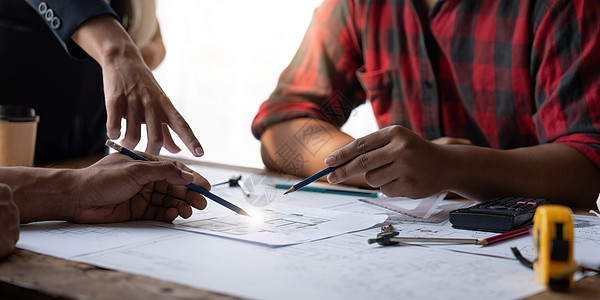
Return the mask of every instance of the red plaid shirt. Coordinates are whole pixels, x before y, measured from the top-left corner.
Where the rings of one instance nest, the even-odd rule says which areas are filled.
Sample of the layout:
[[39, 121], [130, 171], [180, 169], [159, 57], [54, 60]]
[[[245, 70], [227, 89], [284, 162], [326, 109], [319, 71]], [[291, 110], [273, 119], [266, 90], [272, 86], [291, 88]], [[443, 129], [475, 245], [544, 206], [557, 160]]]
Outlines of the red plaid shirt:
[[536, 145], [550, 142], [567, 144], [582, 152], [600, 168], [600, 1], [539, 1], [531, 0], [439, 1], [428, 15], [418, 0], [346, 0], [326, 0], [316, 11], [309, 29], [295, 57], [282, 74], [274, 93], [261, 106], [252, 125], [252, 132], [258, 139], [268, 126], [286, 120], [305, 117], [321, 119], [340, 126], [346, 121], [352, 109], [369, 99], [380, 128], [394, 124], [401, 125], [428, 139], [449, 136], [469, 139], [476, 145], [504, 149]]

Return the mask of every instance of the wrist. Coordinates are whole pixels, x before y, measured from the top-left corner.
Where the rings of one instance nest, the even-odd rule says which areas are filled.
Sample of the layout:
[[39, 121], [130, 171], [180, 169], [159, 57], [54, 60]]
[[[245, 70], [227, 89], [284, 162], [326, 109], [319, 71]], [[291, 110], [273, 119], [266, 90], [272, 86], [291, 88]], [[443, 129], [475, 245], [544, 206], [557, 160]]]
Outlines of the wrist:
[[480, 165], [476, 146], [462, 145], [444, 145], [447, 155], [448, 155], [446, 159], [448, 163], [444, 174], [446, 190], [453, 193], [460, 195], [467, 198], [472, 198], [471, 191], [471, 187], [480, 183], [485, 179], [481, 177], [485, 175], [477, 172], [481, 169], [475, 166]]
[[140, 60], [138, 61], [143, 62], [143, 58], [141, 53], [137, 47], [132, 43], [123, 43], [116, 41], [111, 41], [106, 43], [99, 50], [99, 57], [96, 59], [97, 61], [103, 69], [107, 68], [111, 66], [121, 66], [125, 64], [129, 64], [133, 61]]
[[136, 57], [142, 61], [142, 57], [130, 36], [116, 19], [111, 16], [105, 15], [101, 15], [88, 20], [81, 25], [73, 34], [72, 39], [87, 53], [91, 56], [104, 68], [106, 64], [114, 63], [118, 63], [120, 58], [127, 58]]
[[9, 183], [13, 191], [14, 200], [20, 210], [21, 223], [27, 223], [36, 221], [57, 220], [69, 220], [75, 210], [76, 201], [75, 194], [75, 186], [76, 178], [73, 170], [65, 169], [16, 168], [14, 168], [14, 173]]
[[449, 178], [448, 191], [455, 193], [469, 199], [477, 200], [481, 201], [504, 195], [507, 191], [508, 187], [514, 186], [514, 181], [520, 180], [511, 175], [510, 167], [514, 162], [506, 150], [502, 150], [468, 145], [448, 145], [449, 149], [451, 165]]

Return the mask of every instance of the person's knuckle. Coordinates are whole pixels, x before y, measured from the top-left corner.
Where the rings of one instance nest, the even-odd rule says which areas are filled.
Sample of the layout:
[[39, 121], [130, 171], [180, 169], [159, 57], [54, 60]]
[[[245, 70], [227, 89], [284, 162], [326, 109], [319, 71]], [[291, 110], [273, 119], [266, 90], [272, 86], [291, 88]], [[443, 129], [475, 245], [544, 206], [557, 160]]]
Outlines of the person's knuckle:
[[363, 137], [362, 137], [357, 139], [356, 138], [354, 147], [357, 152], [360, 153], [364, 152], [364, 151], [367, 146], [367, 142], [365, 138]]
[[343, 148], [339, 149], [335, 155], [336, 155], [339, 160], [344, 161], [346, 160], [348, 156], [348, 152], [346, 148]]
[[386, 128], [388, 133], [394, 136], [399, 135], [403, 133], [404, 129], [402, 126], [398, 125], [391, 125]]
[[408, 153], [410, 149], [407, 147], [406, 143], [399, 143], [395, 144], [389, 149], [390, 153], [391, 156], [396, 158], [403, 157], [407, 157]]
[[347, 178], [348, 174], [347, 168], [345, 167], [340, 167], [336, 169], [336, 173], [340, 174], [339, 175], [339, 178]]
[[358, 157], [358, 165], [362, 171], [368, 171], [369, 169], [370, 163], [369, 159], [366, 155], [362, 155]]
[[161, 165], [166, 169], [171, 169], [180, 171], [180, 170], [177, 166], [175, 162], [167, 160], [162, 160], [157, 163]]
[[0, 200], [8, 199], [12, 199], [12, 189], [6, 184], [0, 183]]
[[182, 115], [178, 114], [177, 114], [175, 118], [175, 122], [180, 126], [183, 131], [191, 131], [191, 127], [190, 126]]

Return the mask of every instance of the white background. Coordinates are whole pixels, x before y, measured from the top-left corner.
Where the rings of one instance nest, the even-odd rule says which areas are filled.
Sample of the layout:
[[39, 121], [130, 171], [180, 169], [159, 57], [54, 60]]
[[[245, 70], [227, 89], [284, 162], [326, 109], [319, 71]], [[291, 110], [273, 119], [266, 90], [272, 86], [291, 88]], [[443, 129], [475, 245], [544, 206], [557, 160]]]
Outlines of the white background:
[[[233, 0], [210, 1], [206, 0], [157, 0], [157, 14], [167, 52], [164, 62], [153, 72], [157, 80], [180, 113], [184, 116], [203, 145], [206, 155], [198, 160], [261, 168], [263, 164], [260, 158], [260, 142], [251, 135], [250, 126], [259, 106], [273, 91], [280, 73], [289, 63], [296, 51], [310, 22], [315, 8], [320, 4], [322, 0], [257, 0], [253, 1]], [[353, 117], [343, 129], [354, 137], [362, 136], [377, 129], [370, 105], [362, 105], [353, 113]], [[194, 158], [175, 135], [174, 136], [183, 151], [177, 157]], [[136, 149], [144, 151], [146, 142], [144, 137]], [[163, 149], [160, 155], [172, 155]]]

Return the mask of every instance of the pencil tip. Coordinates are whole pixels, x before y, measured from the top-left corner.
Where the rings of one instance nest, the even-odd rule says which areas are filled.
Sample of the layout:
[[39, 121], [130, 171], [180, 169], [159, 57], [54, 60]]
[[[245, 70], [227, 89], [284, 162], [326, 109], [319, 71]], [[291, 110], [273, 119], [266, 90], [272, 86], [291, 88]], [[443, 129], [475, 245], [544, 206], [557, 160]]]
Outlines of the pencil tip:
[[239, 213], [246, 216], [250, 217], [250, 215], [242, 209], [241, 208]]
[[284, 195], [285, 195], [294, 191], [295, 191], [294, 187], [289, 188], [285, 193], [284, 191]]

